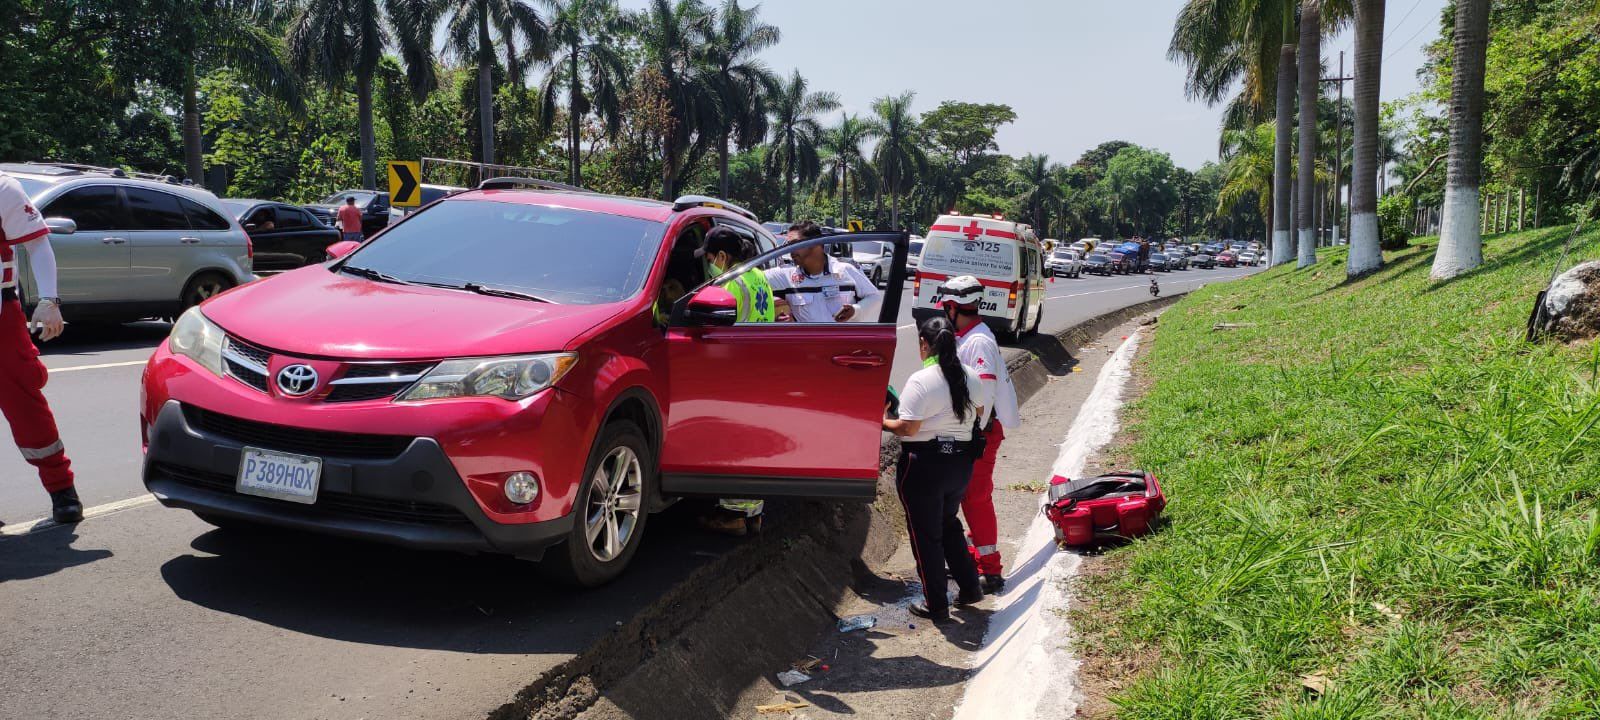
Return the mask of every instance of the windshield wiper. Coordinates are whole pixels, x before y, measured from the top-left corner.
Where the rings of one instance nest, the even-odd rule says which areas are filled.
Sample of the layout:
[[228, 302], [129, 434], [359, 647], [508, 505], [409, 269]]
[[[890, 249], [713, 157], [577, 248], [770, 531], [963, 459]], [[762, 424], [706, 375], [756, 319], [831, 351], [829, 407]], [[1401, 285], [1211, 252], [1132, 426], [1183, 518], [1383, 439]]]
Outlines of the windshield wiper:
[[488, 296], [524, 300], [543, 303], [551, 303], [551, 300], [531, 294], [512, 290], [487, 286], [476, 283], [468, 282], [461, 286], [460, 289]]
[[382, 282], [394, 284], [412, 284], [407, 281], [370, 268], [360, 267], [348, 265], [343, 265], [339, 271], [367, 279]]

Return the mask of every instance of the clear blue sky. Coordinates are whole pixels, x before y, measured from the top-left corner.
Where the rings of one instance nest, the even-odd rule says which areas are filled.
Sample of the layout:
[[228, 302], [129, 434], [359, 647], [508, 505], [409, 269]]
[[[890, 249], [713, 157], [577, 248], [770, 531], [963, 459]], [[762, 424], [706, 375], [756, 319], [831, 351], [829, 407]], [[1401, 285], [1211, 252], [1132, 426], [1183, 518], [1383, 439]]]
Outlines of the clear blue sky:
[[[782, 75], [797, 67], [815, 88], [838, 92], [847, 112], [865, 113], [874, 98], [907, 90], [917, 92], [916, 109], [923, 112], [946, 100], [1007, 103], [1017, 111], [1018, 121], [999, 132], [1000, 151], [1010, 154], [1047, 153], [1056, 162], [1069, 162], [1102, 141], [1122, 139], [1169, 152], [1178, 164], [1193, 169], [1216, 156], [1219, 110], [1185, 100], [1182, 68], [1165, 58], [1172, 24], [1184, 0], [762, 0], [762, 19], [781, 28], [784, 40], [762, 57]], [[1421, 48], [1437, 36], [1438, 18], [1446, 0], [1389, 0], [1382, 99], [1396, 99], [1416, 90], [1415, 71], [1423, 62]], [[1325, 42], [1324, 54], [1336, 64], [1338, 50], [1352, 50], [1349, 33]], [[644, 0], [620, 0], [624, 7], [643, 8]], [[1347, 53], [1347, 70], [1353, 63], [1353, 53]]]

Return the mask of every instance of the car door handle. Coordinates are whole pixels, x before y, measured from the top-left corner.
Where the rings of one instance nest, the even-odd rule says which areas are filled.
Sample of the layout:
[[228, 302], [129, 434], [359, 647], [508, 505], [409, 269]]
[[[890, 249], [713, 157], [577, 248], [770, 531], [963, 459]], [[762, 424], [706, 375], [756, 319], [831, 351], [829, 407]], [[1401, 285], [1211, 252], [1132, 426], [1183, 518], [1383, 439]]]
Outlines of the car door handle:
[[191, 237], [180, 237], [180, 244], [191, 245], [198, 244], [201, 242], [199, 238]]
[[109, 237], [102, 239], [102, 244], [115, 245], [126, 244], [126, 239], [115, 237]]
[[832, 359], [834, 364], [844, 367], [856, 369], [862, 369], [880, 367], [886, 364], [885, 358], [875, 353], [860, 350], [847, 354], [834, 355]]

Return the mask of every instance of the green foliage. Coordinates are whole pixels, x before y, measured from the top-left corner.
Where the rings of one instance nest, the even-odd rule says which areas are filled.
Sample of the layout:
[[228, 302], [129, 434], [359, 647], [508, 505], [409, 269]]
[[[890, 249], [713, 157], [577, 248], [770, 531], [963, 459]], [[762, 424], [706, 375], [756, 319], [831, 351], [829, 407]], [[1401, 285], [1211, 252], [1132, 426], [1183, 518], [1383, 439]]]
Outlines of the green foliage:
[[952, 101], [944, 101], [936, 108], [924, 114], [922, 122], [937, 147], [954, 157], [959, 164], [967, 165], [983, 154], [997, 149], [994, 139], [999, 126], [1015, 122], [1016, 114], [1009, 105]]
[[[1151, 390], [1131, 407], [1132, 460], [1158, 473], [1171, 499], [1167, 529], [1110, 554], [1127, 571], [1093, 581], [1088, 594], [1116, 612], [1080, 627], [1095, 628], [1083, 642], [1158, 659], [1116, 698], [1123, 718], [1184, 717], [1173, 698], [1196, 702], [1195, 716], [1278, 718], [1592, 718], [1600, 704], [1600, 482], [1600, 351], [1593, 345], [1530, 345], [1521, 340], [1530, 300], [1545, 284], [1570, 226], [1489, 238], [1483, 268], [1444, 284], [1428, 281], [1431, 245], [1388, 254], [1383, 270], [1351, 283], [1341, 273], [1274, 269], [1246, 280], [1198, 289], [1163, 317], [1146, 357]], [[1330, 678], [1330, 692], [1316, 700], [1300, 688], [1300, 677], [1313, 672]], [[1600, 255], [1600, 229], [1577, 237], [1574, 257]], [[1324, 249], [1324, 263], [1342, 265], [1345, 248]]]
[[1405, 248], [1411, 238], [1416, 205], [1410, 197], [1396, 194], [1383, 197], [1378, 204], [1378, 216], [1381, 248], [1385, 250], [1397, 250]]
[[1177, 186], [1176, 168], [1167, 153], [1131, 146], [1122, 149], [1108, 162], [1103, 184], [1112, 197], [1112, 202], [1132, 223], [1134, 232], [1148, 236], [1158, 232], [1166, 216], [1179, 201], [1179, 190]]

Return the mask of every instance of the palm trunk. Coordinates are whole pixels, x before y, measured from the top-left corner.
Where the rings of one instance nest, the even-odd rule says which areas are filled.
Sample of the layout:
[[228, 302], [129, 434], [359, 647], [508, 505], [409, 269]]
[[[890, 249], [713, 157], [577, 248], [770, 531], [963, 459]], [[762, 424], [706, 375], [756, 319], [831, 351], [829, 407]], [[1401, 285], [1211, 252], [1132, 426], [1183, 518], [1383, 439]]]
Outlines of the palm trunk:
[[849, 221], [849, 205], [850, 197], [849, 184], [850, 176], [847, 164], [841, 163], [841, 215], [840, 222], [841, 226], [848, 227]]
[[1482, 264], [1482, 239], [1478, 224], [1482, 139], [1482, 117], [1484, 109], [1484, 74], [1490, 6], [1490, 0], [1457, 0], [1454, 33], [1454, 62], [1451, 99], [1448, 168], [1440, 241], [1430, 275], [1435, 280], [1453, 278]]
[[1377, 215], [1379, 169], [1378, 152], [1380, 84], [1385, 7], [1385, 0], [1357, 0], [1355, 7], [1354, 49], [1355, 55], [1353, 149], [1354, 153], [1351, 177], [1351, 231], [1347, 270], [1348, 277], [1355, 277], [1372, 272], [1383, 265]]
[[795, 155], [796, 151], [793, 140], [791, 138], [785, 145], [785, 170], [784, 174], [785, 182], [785, 222], [794, 223], [793, 210], [793, 198], [795, 177], [794, 172]]
[[375, 139], [372, 102], [372, 74], [368, 72], [360, 72], [357, 78], [357, 91], [359, 134], [362, 180], [362, 187], [369, 189], [377, 189], [375, 162]]
[[1302, 4], [1298, 59], [1300, 111], [1299, 119], [1299, 204], [1297, 221], [1298, 243], [1298, 267], [1303, 268], [1316, 263], [1315, 215], [1317, 198], [1317, 186], [1315, 175], [1319, 135], [1317, 120], [1318, 100], [1320, 93], [1320, 62], [1321, 0], [1303, 0]]
[[569, 117], [570, 173], [570, 183], [578, 188], [582, 186], [581, 174], [580, 137], [581, 119], [578, 114], [580, 90], [578, 48], [574, 47], [570, 51], [571, 58], [568, 113]]
[[[1290, 246], [1291, 228], [1293, 224], [1291, 186], [1293, 169], [1291, 159], [1295, 80], [1295, 44], [1281, 45], [1276, 92], [1273, 209], [1271, 240], [1272, 265], [1276, 266], [1290, 261], [1294, 256]], [[1284, 36], [1287, 41], [1287, 31]]]
[[182, 103], [182, 135], [187, 178], [197, 185], [204, 185], [204, 169], [202, 152], [202, 139], [197, 94], [197, 82], [195, 66], [191, 61], [185, 66]]
[[720, 197], [727, 199], [730, 193], [729, 170], [729, 160], [728, 133], [723, 132], [718, 140], [719, 166], [719, 181]]
[[478, 53], [478, 98], [480, 121], [481, 162], [488, 164], [495, 164], [492, 65], [492, 46], [490, 39], [488, 24], [488, 9], [485, 2], [479, 2]]

